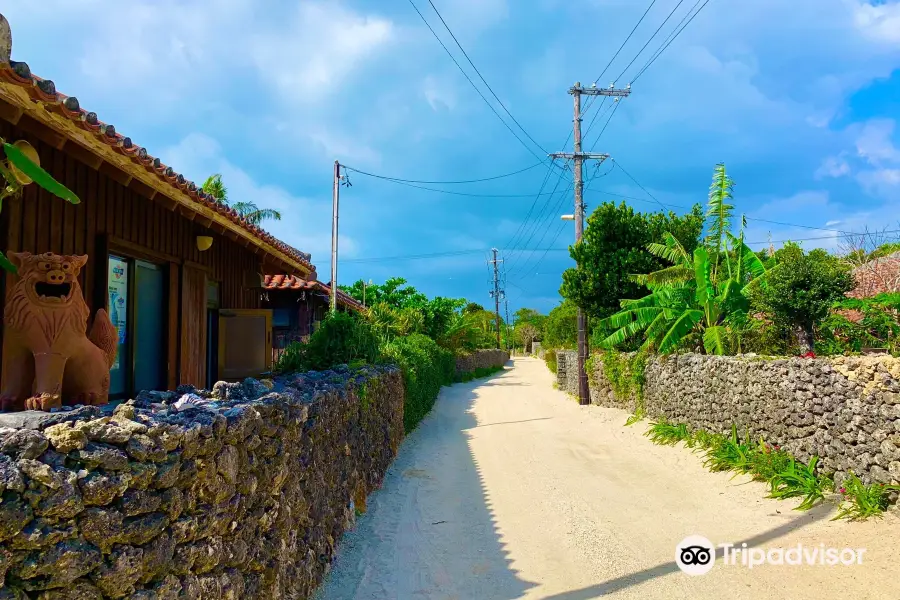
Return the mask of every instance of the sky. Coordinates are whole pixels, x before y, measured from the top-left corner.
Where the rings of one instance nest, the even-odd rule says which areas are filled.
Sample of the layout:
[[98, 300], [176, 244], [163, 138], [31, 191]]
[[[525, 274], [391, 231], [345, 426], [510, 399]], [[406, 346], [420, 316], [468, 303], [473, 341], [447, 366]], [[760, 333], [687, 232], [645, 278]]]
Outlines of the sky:
[[[546, 312], [559, 302], [560, 273], [573, 264], [565, 249], [574, 239], [573, 224], [558, 217], [573, 212], [571, 185], [544, 163], [544, 152], [571, 151], [572, 98], [566, 91], [575, 82], [621, 87], [633, 81], [630, 96], [618, 105], [596, 103], [584, 116], [586, 130], [598, 106], [602, 112], [585, 138], [585, 150], [610, 154], [616, 162], [585, 166], [587, 211], [604, 201], [624, 199], [643, 212], [705, 203], [714, 164], [724, 162], [735, 182], [735, 211], [748, 217], [746, 237], [757, 249], [789, 238], [840, 252], [850, 231], [900, 230], [900, 0], [712, 0], [642, 75], [635, 77], [695, 1], [657, 0], [609, 68], [603, 70], [650, 4], [650, 0], [432, 0], [492, 90], [527, 133], [512, 122], [470, 66], [426, 0], [270, 0], [266, 4], [249, 0], [7, 0], [2, 8], [13, 33], [12, 55], [138, 144], [198, 184], [210, 173], [222, 173], [231, 198], [281, 210], [284, 218], [265, 227], [286, 242], [313, 255], [321, 281], [330, 280], [332, 172], [335, 159], [353, 169], [402, 179], [445, 182], [486, 178], [536, 166], [514, 176], [471, 184], [416, 184], [460, 193], [448, 194], [406, 186], [347, 170], [351, 186], [341, 188], [338, 283], [401, 276], [426, 293], [491, 304], [489, 248], [499, 247], [510, 313], [525, 305]], [[473, 88], [413, 9], [413, 2], [522, 142], [518, 141]], [[650, 39], [676, 5], [674, 16]]]

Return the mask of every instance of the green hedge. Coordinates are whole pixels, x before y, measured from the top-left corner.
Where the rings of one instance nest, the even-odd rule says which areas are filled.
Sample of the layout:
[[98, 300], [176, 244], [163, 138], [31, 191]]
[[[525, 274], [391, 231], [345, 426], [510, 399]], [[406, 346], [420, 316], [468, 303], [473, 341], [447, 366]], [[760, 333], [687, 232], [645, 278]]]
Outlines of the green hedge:
[[398, 365], [403, 372], [406, 389], [406, 396], [404, 406], [404, 426], [407, 433], [416, 427], [433, 406], [442, 386], [452, 384], [455, 373], [455, 358], [451, 352], [442, 348], [432, 339], [422, 334], [415, 334], [396, 339], [384, 345], [383, 350], [384, 358]]
[[275, 367], [275, 371], [281, 373], [300, 372], [310, 370], [326, 370], [338, 365], [354, 362], [376, 363], [380, 355], [378, 338], [370, 324], [362, 319], [347, 313], [334, 313], [327, 316], [305, 344], [294, 342], [287, 347]]
[[544, 359], [549, 369], [553, 374], [557, 373], [557, 349], [552, 348], [545, 349]]

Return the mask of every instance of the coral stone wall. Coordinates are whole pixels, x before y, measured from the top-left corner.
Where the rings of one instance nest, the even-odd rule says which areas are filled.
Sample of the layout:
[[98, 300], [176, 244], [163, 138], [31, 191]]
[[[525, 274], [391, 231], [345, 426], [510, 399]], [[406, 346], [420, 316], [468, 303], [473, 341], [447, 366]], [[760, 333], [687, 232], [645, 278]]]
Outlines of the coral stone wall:
[[465, 356], [457, 357], [456, 362], [456, 374], [472, 372], [482, 368], [491, 368], [505, 365], [510, 359], [509, 353], [503, 350], [495, 349], [483, 349], [474, 352]]
[[[814, 454], [820, 458], [820, 470], [834, 474], [838, 484], [850, 469], [866, 482], [900, 482], [900, 360], [891, 356], [763, 359], [758, 357], [725, 357], [685, 354], [649, 358], [646, 365], [643, 398], [645, 413], [652, 418], [665, 417], [671, 421], [716, 432], [727, 432], [734, 423], [742, 435], [748, 430], [754, 438], [762, 437], [781, 446], [805, 462]], [[596, 373], [590, 374], [592, 399], [595, 404], [634, 411], [636, 398], [618, 399], [604, 376], [602, 361], [596, 360]], [[568, 373], [558, 379], [560, 388], [576, 391], [577, 378]], [[575, 353], [562, 352], [558, 362], [574, 373]]]
[[230, 599], [308, 598], [323, 577], [341, 535], [365, 504], [366, 495], [378, 486], [403, 436], [403, 381], [399, 369], [366, 367], [304, 374], [266, 384], [253, 380], [232, 384], [219, 382], [212, 391], [145, 392], [104, 417], [94, 407], [53, 414], [18, 413], [0, 416], [0, 423], [16, 425], [0, 430], [0, 598], [55, 600], [125, 598], [160, 600], [179, 598]]

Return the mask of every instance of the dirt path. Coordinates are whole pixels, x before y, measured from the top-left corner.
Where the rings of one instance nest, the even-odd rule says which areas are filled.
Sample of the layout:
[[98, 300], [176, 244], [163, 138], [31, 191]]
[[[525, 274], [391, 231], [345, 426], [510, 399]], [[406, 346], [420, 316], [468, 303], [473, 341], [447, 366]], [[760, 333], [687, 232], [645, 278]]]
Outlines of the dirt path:
[[[894, 517], [862, 524], [831, 522], [828, 508], [800, 514], [791, 503], [765, 499], [764, 485], [705, 471], [699, 458], [686, 449], [654, 446], [642, 435], [643, 425], [624, 428], [624, 411], [580, 406], [552, 387], [553, 378], [541, 361], [517, 358], [514, 368], [490, 379], [445, 389], [432, 413], [405, 442], [381, 489], [370, 498], [369, 511], [343, 539], [337, 560], [319, 595], [320, 600], [510, 600], [514, 599], [583, 600], [602, 597], [647, 599], [816, 599], [831, 597], [880, 600], [900, 598], [900, 520]], [[867, 548], [860, 566], [724, 566], [720, 562], [705, 576], [688, 577], [674, 563], [675, 545], [692, 533], [702, 535], [716, 543], [733, 542], [768, 548], [808, 547]]]

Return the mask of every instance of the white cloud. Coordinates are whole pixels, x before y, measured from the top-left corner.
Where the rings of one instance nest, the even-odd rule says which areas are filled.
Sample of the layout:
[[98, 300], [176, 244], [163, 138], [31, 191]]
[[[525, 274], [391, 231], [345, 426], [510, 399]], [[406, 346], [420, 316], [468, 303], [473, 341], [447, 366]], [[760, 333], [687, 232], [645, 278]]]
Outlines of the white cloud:
[[[283, 188], [257, 182], [250, 174], [225, 158], [217, 141], [203, 134], [191, 133], [174, 146], [164, 151], [161, 156], [165, 163], [178, 165], [180, 171], [199, 184], [211, 173], [220, 173], [228, 190], [229, 200], [233, 202], [247, 201], [255, 203], [258, 207], [275, 209], [282, 213], [282, 221], [266, 221], [262, 226], [273, 235], [300, 250], [312, 254], [313, 262], [323, 269], [321, 276], [328, 277], [331, 243], [331, 194], [325, 194], [320, 198], [310, 198], [295, 196]], [[352, 258], [358, 255], [358, 244], [354, 238], [341, 234], [339, 238], [340, 257]]]
[[817, 179], [828, 177], [834, 178], [844, 176], [850, 174], [850, 167], [847, 161], [841, 156], [835, 157], [827, 157], [816, 172], [815, 175]]
[[283, 100], [292, 103], [306, 103], [336, 94], [341, 89], [352, 88], [353, 71], [369, 60], [393, 38], [393, 24], [385, 18], [360, 15], [333, 2], [302, 2], [284, 25], [264, 30], [249, 37], [246, 51], [259, 73], [279, 91]]
[[436, 112], [443, 110], [452, 110], [456, 107], [457, 101], [456, 89], [447, 81], [429, 74], [425, 79], [422, 85], [422, 93], [432, 109]]
[[877, 41], [893, 45], [900, 45], [900, 3], [895, 0], [890, 0], [876, 5], [864, 0], [859, 0], [856, 4], [854, 11], [854, 24], [866, 36]]
[[891, 163], [900, 162], [900, 150], [893, 143], [893, 135], [896, 123], [890, 119], [872, 119], [865, 123], [857, 139], [856, 144], [858, 155], [872, 165], [878, 166], [886, 162]]

